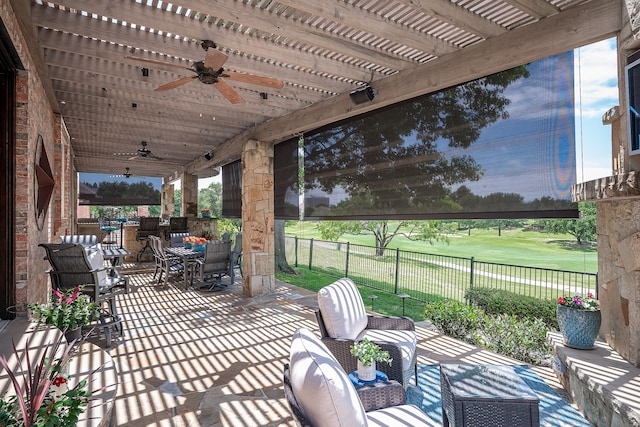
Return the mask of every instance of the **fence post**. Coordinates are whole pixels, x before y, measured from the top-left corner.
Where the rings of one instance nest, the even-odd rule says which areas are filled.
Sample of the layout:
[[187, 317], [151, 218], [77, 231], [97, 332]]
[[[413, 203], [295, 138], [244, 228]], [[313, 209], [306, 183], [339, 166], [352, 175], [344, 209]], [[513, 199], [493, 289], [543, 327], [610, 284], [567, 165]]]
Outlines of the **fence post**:
[[348, 277], [349, 265], [350, 244], [350, 242], [347, 242], [346, 252], [345, 269], [345, 277]]
[[474, 257], [471, 257], [470, 260], [470, 287], [473, 287], [474, 283]]
[[313, 244], [314, 240], [312, 237], [310, 240], [310, 244], [309, 261], [309, 269], [311, 272], [312, 268], [313, 248]]
[[399, 273], [399, 264], [400, 260], [399, 253], [399, 248], [396, 248], [396, 257], [395, 276], [395, 289], [394, 294], [398, 294]]
[[298, 236], [295, 236], [295, 242], [294, 246], [295, 250], [295, 266], [298, 267]]

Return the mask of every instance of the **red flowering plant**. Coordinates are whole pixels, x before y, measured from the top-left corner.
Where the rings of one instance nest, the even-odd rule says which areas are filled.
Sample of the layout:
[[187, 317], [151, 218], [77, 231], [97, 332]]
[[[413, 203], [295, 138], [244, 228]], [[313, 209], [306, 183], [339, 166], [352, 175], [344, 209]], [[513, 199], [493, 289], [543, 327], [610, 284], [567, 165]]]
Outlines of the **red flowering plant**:
[[52, 290], [52, 296], [49, 304], [37, 304], [29, 305], [29, 309], [40, 322], [52, 325], [63, 331], [72, 330], [88, 324], [99, 315], [99, 308], [90, 299], [88, 295], [81, 293], [81, 287], [77, 286], [73, 290], [65, 291]]
[[[61, 344], [65, 341], [63, 336], [57, 341], [48, 345], [40, 359], [33, 361], [29, 354], [29, 341], [26, 342], [24, 352], [19, 352], [14, 345], [14, 359], [20, 362], [17, 367], [12, 367], [4, 355], [0, 356], [0, 365], [7, 373], [13, 385], [15, 394], [3, 396], [0, 402], [0, 426], [30, 427], [59, 426], [69, 426], [76, 425], [79, 418], [87, 406], [90, 399], [91, 393], [87, 388], [89, 377], [80, 380], [71, 387], [69, 376], [64, 373], [71, 357], [72, 345], [65, 345], [61, 350]], [[26, 367], [22, 366], [25, 361]]]
[[591, 311], [596, 311], [600, 310], [599, 302], [594, 296], [590, 291], [585, 298], [581, 294], [577, 293], [573, 297], [563, 296], [558, 298], [558, 304], [567, 307], [575, 309]]

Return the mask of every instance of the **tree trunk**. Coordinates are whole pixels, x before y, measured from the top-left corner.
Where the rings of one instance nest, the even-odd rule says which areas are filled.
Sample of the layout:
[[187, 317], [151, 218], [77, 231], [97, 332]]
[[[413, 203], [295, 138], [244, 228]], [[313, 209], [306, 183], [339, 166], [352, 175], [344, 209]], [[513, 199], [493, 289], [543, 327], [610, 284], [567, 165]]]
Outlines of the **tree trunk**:
[[285, 243], [285, 221], [276, 219], [274, 222], [275, 255], [275, 264], [276, 272], [280, 272], [288, 274], [298, 274], [288, 263], [286, 258]]

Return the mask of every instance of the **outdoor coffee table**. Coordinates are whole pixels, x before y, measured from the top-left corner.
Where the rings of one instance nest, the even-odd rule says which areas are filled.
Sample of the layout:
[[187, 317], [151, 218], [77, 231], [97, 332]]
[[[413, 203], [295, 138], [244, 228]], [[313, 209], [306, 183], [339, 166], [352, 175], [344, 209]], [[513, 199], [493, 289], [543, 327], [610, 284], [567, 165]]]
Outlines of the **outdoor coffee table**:
[[440, 366], [443, 425], [448, 426], [500, 427], [539, 426], [539, 399], [526, 383], [515, 372], [512, 366], [449, 364]]

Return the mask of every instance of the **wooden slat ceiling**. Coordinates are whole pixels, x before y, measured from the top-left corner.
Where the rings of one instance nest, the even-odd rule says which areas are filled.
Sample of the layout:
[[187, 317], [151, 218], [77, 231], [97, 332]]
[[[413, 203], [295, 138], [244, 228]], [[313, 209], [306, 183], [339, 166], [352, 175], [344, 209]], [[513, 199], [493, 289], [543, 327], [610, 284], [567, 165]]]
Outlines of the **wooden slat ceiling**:
[[[51, 84], [52, 104], [62, 115], [72, 140], [78, 172], [121, 173], [128, 166], [135, 175], [173, 177], [184, 171], [206, 176], [217, 167], [240, 157], [242, 142], [251, 137], [276, 143], [325, 124], [548, 55], [583, 45], [614, 34], [620, 27], [621, 0], [284, 0], [173, 0], [65, 0], [50, 2], [32, 0], [29, 18], [46, 68], [40, 71]], [[157, 92], [153, 89], [174, 80], [195, 74], [184, 68], [205, 57], [200, 41], [211, 40], [230, 58], [224, 65], [225, 70], [277, 78], [285, 82], [282, 90], [226, 80], [245, 100], [237, 104], [230, 103], [215, 88], [195, 80], [172, 90]], [[347, 94], [368, 83], [380, 92], [372, 103], [354, 105]], [[150, 157], [130, 159], [143, 142], [161, 161]], [[213, 160], [203, 159], [211, 151]]]

